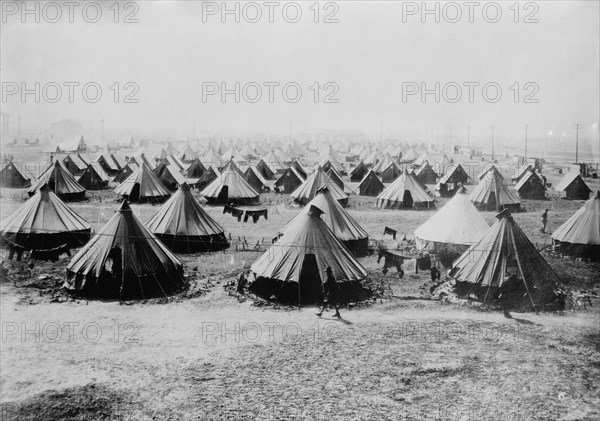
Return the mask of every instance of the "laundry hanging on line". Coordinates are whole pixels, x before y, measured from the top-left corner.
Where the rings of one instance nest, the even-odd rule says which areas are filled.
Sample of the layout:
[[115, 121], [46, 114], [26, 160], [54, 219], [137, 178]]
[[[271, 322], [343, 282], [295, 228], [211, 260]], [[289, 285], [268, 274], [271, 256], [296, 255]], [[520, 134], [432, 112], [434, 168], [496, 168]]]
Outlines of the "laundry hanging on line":
[[261, 210], [257, 210], [253, 211], [249, 210], [245, 212], [244, 221], [244, 222], [248, 222], [249, 217], [252, 217], [253, 222], [256, 223], [262, 215], [267, 221], [268, 217], [268, 211], [267, 209], [263, 209]]
[[394, 240], [396, 240], [397, 232], [397, 230], [394, 230], [386, 226], [384, 229], [384, 231], [383, 235], [390, 235], [392, 236]]
[[244, 217], [244, 222], [248, 222], [248, 218], [252, 218], [253, 222], [257, 223], [261, 216], [268, 220], [268, 209], [250, 210], [245, 211], [242, 209], [236, 208], [232, 206], [228, 205], [224, 205], [223, 214], [230, 214], [237, 218], [239, 223]]

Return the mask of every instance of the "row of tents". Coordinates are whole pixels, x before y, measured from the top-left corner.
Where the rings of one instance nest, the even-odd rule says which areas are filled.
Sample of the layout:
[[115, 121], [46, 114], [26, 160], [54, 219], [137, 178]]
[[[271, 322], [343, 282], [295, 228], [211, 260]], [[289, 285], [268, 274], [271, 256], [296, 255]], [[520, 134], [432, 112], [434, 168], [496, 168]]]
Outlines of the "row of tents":
[[[126, 200], [104, 227], [89, 241], [91, 227], [65, 204], [45, 185], [16, 212], [3, 223], [0, 232], [3, 243], [14, 249], [33, 250], [40, 255], [52, 255], [85, 244], [73, 258], [67, 269], [67, 288], [94, 296], [143, 297], [174, 291], [184, 286], [181, 262], [171, 253], [184, 251], [217, 249], [228, 246], [223, 229], [205, 213], [185, 184], [145, 225], [134, 216]], [[280, 237], [267, 252], [252, 265], [258, 281], [251, 287], [259, 294], [274, 295], [281, 300], [309, 303], [321, 297], [317, 290], [326, 267], [331, 266], [347, 297], [365, 296], [366, 292], [360, 285], [368, 273], [354, 256], [365, 253], [369, 235], [343, 208], [326, 183], [322, 182], [302, 211], [280, 231]], [[414, 233], [421, 249], [447, 255], [449, 263], [454, 261], [450, 275], [484, 300], [504, 286], [516, 283], [536, 306], [546, 299], [556, 278], [546, 262], [514, 221], [508, 210], [501, 212], [496, 223], [489, 229], [461, 187], [452, 200]], [[562, 249], [592, 257], [600, 254], [600, 192], [553, 234], [553, 238]]]

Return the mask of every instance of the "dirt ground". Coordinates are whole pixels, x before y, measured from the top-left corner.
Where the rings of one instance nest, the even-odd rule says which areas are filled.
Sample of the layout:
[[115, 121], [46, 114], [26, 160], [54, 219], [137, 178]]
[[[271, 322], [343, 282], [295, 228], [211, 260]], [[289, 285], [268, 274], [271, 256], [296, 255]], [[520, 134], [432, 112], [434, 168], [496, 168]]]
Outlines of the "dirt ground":
[[[594, 420], [600, 418], [600, 319], [599, 307], [600, 265], [544, 254], [564, 282], [562, 286], [590, 298], [570, 311], [549, 313], [514, 313], [511, 320], [496, 312], [465, 304], [443, 304], [428, 297], [428, 273], [409, 273], [401, 280], [393, 270], [384, 277], [374, 255], [359, 259], [373, 279], [388, 288], [390, 295], [353, 308], [342, 308], [342, 320], [333, 319], [331, 311], [318, 318], [314, 307], [294, 308], [270, 305], [232, 295], [224, 286], [266, 249], [279, 229], [301, 209], [290, 205], [289, 196], [261, 194], [262, 207], [286, 203], [285, 213], [270, 213], [267, 221], [239, 223], [220, 208], [204, 207], [229, 233], [234, 243], [228, 251], [209, 254], [180, 255], [192, 286], [189, 292], [169, 298], [126, 303], [90, 301], [66, 297], [60, 290], [69, 258], [65, 257], [56, 263], [38, 263], [30, 270], [23, 263], [7, 262], [10, 278], [0, 284], [2, 325], [0, 398], [2, 419], [51, 420], [92, 420], [101, 419], [144, 420], [424, 420]], [[436, 211], [375, 210], [375, 199], [351, 195], [349, 211], [373, 238], [394, 247], [396, 242], [382, 234], [385, 225], [409, 236]], [[551, 243], [550, 235], [539, 232], [541, 211], [550, 208], [548, 232], [552, 232], [584, 203], [552, 197], [549, 201], [523, 201], [527, 212], [515, 214], [515, 220], [539, 249]], [[97, 230], [110, 218], [117, 207], [117, 197], [110, 191], [97, 193], [87, 201], [71, 206]], [[2, 221], [25, 201], [24, 191], [3, 190], [0, 214]], [[144, 222], [159, 208], [151, 205], [131, 205]], [[262, 252], [237, 252], [238, 237], [253, 245], [260, 242]], [[491, 225], [495, 213], [482, 213]], [[597, 180], [588, 180], [595, 191], [600, 188]], [[441, 208], [447, 199], [436, 199], [436, 207]], [[548, 174], [549, 181], [555, 183], [556, 175]], [[347, 183], [347, 191], [357, 184]]]

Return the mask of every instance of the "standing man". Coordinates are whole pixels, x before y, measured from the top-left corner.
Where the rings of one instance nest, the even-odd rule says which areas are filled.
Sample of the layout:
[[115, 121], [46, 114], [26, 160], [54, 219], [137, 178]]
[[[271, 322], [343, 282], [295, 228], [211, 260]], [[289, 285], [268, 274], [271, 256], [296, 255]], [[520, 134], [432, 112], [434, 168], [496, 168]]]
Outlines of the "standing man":
[[540, 231], [543, 233], [545, 233], [545, 229], [547, 224], [548, 214], [549, 209], [545, 209], [545, 210], [542, 215], [542, 227]]
[[334, 317], [342, 318], [339, 312], [338, 299], [338, 287], [333, 274], [332, 268], [328, 265], [326, 269], [326, 280], [323, 284], [323, 303], [321, 311], [316, 315], [320, 317], [327, 306], [328, 305], [334, 306], [336, 310]]

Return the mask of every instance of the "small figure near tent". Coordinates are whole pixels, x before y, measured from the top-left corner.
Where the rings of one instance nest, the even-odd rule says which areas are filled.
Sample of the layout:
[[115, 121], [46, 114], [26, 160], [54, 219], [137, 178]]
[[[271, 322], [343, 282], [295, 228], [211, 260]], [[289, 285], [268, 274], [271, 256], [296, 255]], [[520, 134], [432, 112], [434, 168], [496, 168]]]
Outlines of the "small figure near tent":
[[323, 303], [320, 312], [316, 315], [320, 317], [328, 305], [335, 307], [336, 312], [334, 316], [335, 317], [341, 318], [339, 311], [338, 299], [337, 295], [337, 284], [331, 267], [327, 266], [326, 271], [326, 280], [323, 284]]
[[245, 289], [250, 277], [251, 277], [251, 271], [249, 267], [245, 268], [244, 268], [243, 272], [241, 272], [238, 278], [237, 285], [237, 292], [242, 295], [245, 295]]
[[545, 210], [542, 215], [542, 228], [539, 230], [543, 233], [545, 233], [545, 229], [547, 224], [548, 214], [549, 209], [545, 209]]

